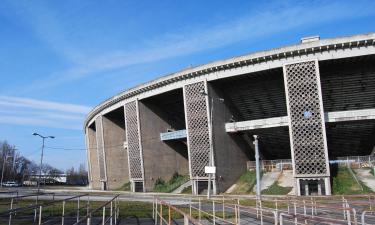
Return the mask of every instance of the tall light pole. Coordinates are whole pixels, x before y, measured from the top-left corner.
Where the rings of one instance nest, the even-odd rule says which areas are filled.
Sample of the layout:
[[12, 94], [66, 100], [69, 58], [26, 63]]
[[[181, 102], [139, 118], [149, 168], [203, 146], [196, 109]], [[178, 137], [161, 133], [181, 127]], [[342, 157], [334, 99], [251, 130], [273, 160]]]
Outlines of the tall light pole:
[[37, 185], [38, 194], [40, 191], [40, 183], [42, 171], [42, 167], [43, 157], [44, 149], [45, 139], [49, 138], [53, 139], [56, 137], [52, 136], [44, 136], [37, 133], [33, 133], [34, 136], [40, 136], [38, 137], [42, 138], [42, 147], [40, 163], [40, 167], [38, 183], [37, 182], [38, 186]]
[[256, 169], [256, 196], [259, 201], [261, 197], [261, 189], [260, 172], [260, 163], [259, 148], [258, 137], [257, 135], [253, 135], [254, 141], [255, 151]]
[[[211, 98], [210, 119], [210, 136], [211, 136], [209, 157], [209, 166], [212, 167], [214, 166], [213, 151], [214, 147], [213, 140], [213, 120], [214, 104], [214, 100], [216, 99], [222, 102], [224, 102], [224, 99], [222, 98], [217, 98], [211, 97], [203, 90], [200, 93], [200, 94]], [[208, 172], [208, 183], [207, 196], [208, 200], [210, 198], [211, 186], [211, 177], [212, 175], [211, 170], [209, 174]]]

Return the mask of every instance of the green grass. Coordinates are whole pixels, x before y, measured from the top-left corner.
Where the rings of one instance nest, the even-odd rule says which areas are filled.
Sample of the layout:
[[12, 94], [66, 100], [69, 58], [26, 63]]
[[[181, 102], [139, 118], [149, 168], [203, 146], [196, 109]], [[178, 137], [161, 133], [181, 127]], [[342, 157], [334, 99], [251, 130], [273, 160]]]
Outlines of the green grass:
[[260, 192], [263, 194], [268, 195], [285, 195], [289, 193], [292, 189], [292, 187], [285, 187], [279, 186], [278, 182], [276, 180], [270, 187]]
[[252, 193], [252, 190], [254, 186], [256, 183], [256, 175], [255, 171], [247, 171], [237, 180], [236, 185], [236, 186], [234, 189], [231, 194], [247, 194]]
[[192, 186], [188, 186], [190, 187], [186, 187], [186, 188], [182, 190], [181, 194], [192, 194]]
[[169, 193], [176, 189], [183, 184], [188, 181], [188, 176], [184, 176], [177, 173], [176, 172], [168, 182], [166, 182], [160, 178], [157, 179], [155, 183], [154, 190], [152, 191], [157, 192]]
[[375, 176], [374, 172], [374, 168], [370, 168], [370, 169], [369, 173], [374, 176]]
[[361, 188], [355, 180], [351, 174], [348, 168], [344, 167], [340, 167], [339, 166], [337, 175], [333, 178], [332, 193], [335, 195], [340, 195], [344, 194], [348, 195], [357, 194], [365, 194], [372, 193], [371, 189], [362, 183], [361, 184], [363, 188], [363, 191]]
[[121, 187], [116, 189], [116, 191], [131, 191], [131, 183], [129, 182], [125, 183], [121, 186]]

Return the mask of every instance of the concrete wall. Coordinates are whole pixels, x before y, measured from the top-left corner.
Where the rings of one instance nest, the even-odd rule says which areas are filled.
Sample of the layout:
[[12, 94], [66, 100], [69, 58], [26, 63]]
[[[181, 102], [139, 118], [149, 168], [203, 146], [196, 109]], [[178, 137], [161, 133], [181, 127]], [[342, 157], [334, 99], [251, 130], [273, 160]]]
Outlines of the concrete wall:
[[107, 190], [113, 190], [118, 188], [129, 181], [129, 173], [127, 153], [124, 148], [123, 144], [125, 140], [125, 125], [124, 118], [119, 118], [103, 115], [103, 124], [104, 146], [106, 158], [107, 174]]
[[[90, 126], [90, 127], [87, 128], [87, 134], [86, 132], [88, 143], [88, 147], [89, 155], [90, 171], [90, 175], [92, 179], [91, 181], [90, 179], [90, 185], [92, 189], [100, 189], [101, 187], [99, 175], [99, 168], [97, 152], [96, 133], [95, 129]], [[95, 123], [93, 126], [95, 127]]]
[[[225, 132], [225, 123], [229, 121], [231, 117], [236, 112], [231, 112], [231, 108], [229, 102], [226, 102], [220, 90], [216, 90], [210, 83], [208, 86], [208, 93], [210, 97], [210, 107], [212, 107], [211, 102], [212, 104], [211, 98], [213, 98], [213, 133], [214, 155], [216, 170], [216, 177], [217, 191], [218, 193], [226, 191], [230, 186], [234, 184], [237, 180], [246, 170], [246, 163], [249, 159], [250, 154], [253, 154], [253, 150], [244, 140], [240, 135], [231, 135]], [[223, 98], [224, 102], [217, 99], [219, 98]]]
[[160, 133], [165, 131], [171, 126], [163, 118], [163, 110], [170, 110], [168, 109], [160, 109], [156, 104], [146, 103], [139, 101], [139, 108], [141, 132], [141, 139], [143, 151], [143, 156], [145, 180], [145, 187], [146, 191], [152, 191], [156, 180], [159, 177], [166, 181], [170, 179], [175, 172], [186, 175], [188, 174], [188, 168], [187, 149], [186, 144], [181, 142], [165, 143], [160, 140]]

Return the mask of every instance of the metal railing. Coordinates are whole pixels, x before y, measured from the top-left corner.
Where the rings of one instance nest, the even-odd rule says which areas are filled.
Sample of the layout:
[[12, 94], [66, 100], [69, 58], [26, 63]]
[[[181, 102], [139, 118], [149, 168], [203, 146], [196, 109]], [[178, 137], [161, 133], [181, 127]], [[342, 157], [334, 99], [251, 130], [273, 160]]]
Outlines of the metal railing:
[[[29, 223], [43, 224], [50, 223], [54, 221], [62, 221], [58, 223], [65, 225], [64, 221], [68, 215], [70, 220], [73, 218], [78, 221], [80, 217], [80, 212], [85, 206], [82, 207], [81, 200], [82, 197], [87, 196], [87, 200], [86, 207], [88, 204], [89, 198], [87, 194], [79, 195], [71, 197], [64, 198], [64, 196], [60, 195], [41, 193], [34, 194], [20, 195], [16, 197], [10, 197], [11, 200], [9, 209], [0, 213], [0, 218], [2, 221], [7, 217], [7, 224], [11, 225], [14, 221], [17, 222], [21, 221], [24, 223]], [[77, 208], [69, 213], [66, 213], [66, 202], [71, 202], [76, 200]], [[41, 196], [50, 196], [52, 199], [45, 198], [47, 199], [40, 200]], [[63, 198], [61, 199], [55, 200], [55, 197]], [[29, 203], [34, 201], [35, 199], [35, 203]], [[26, 207], [21, 205], [26, 204]], [[60, 209], [59, 204], [62, 204]]]
[[[162, 201], [183, 211], [192, 219], [196, 219], [198, 223], [223, 224], [233, 224], [235, 225], [243, 223], [252, 224], [348, 224], [352, 225], [363, 224], [375, 224], [374, 208], [375, 204], [375, 195], [332, 196], [289, 197], [285, 196], [279, 197], [267, 196], [257, 200], [255, 196], [214, 196], [208, 200], [202, 197], [179, 198], [179, 202], [175, 198], [163, 196]], [[154, 199], [153, 218], [159, 218], [155, 223], [166, 224], [170, 221], [166, 219], [161, 220], [159, 215], [169, 216], [159, 210], [155, 216], [155, 201]], [[168, 211], [168, 208], [163, 209]]]
[[[189, 214], [176, 207], [171, 204], [157, 198], [154, 198], [153, 203], [153, 214], [152, 212], [154, 223], [155, 221], [155, 225], [161, 225], [165, 224], [172, 225], [172, 220], [177, 219], [172, 217], [176, 217], [172, 213], [175, 212], [180, 216], [182, 216], [184, 225], [194, 224], [195, 225], [202, 225], [202, 224], [191, 216], [191, 210]], [[166, 214], [166, 219], [165, 217], [163, 214]]]
[[104, 224], [117, 225], [119, 221], [120, 208], [119, 210], [119, 195], [114, 196], [112, 199], [93, 209], [87, 209], [87, 214], [76, 222], [74, 225], [84, 224], [91, 225], [95, 224], [99, 224], [106, 225]]

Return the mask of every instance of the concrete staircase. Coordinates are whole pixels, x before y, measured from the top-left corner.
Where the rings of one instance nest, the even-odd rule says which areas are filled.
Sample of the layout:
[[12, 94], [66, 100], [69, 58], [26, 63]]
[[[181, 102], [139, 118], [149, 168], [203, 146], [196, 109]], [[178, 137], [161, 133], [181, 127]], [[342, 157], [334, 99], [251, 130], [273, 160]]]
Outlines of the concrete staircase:
[[292, 187], [292, 190], [287, 194], [290, 195], [294, 195], [295, 191], [294, 184], [293, 171], [291, 170], [284, 170], [280, 175], [280, 177], [278, 179], [278, 184], [283, 187]]
[[368, 187], [374, 192], [375, 192], [375, 176], [371, 175], [369, 169], [355, 169], [356, 177]]
[[172, 192], [172, 193], [176, 194], [180, 194], [185, 188], [187, 188], [192, 185], [192, 183], [190, 180], [188, 181], [187, 182], [183, 184]]
[[[261, 190], [264, 190], [268, 188], [276, 181], [277, 181], [281, 173], [282, 172], [276, 171], [278, 172], [270, 172], [264, 173], [261, 179]], [[253, 189], [253, 192], [256, 192], [256, 184]]]

